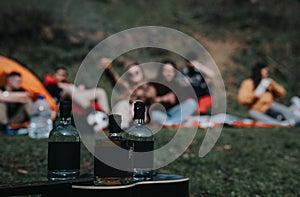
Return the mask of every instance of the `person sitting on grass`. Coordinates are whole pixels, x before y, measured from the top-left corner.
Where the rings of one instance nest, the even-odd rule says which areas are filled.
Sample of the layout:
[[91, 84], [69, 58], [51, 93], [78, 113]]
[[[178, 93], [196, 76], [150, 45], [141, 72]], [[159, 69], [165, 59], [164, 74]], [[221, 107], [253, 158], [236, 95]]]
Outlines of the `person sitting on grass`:
[[249, 117], [255, 120], [262, 121], [273, 124], [284, 126], [294, 126], [300, 124], [300, 117], [296, 116], [288, 107], [282, 104], [275, 101], [274, 99], [283, 97], [285, 95], [286, 91], [283, 86], [278, 83], [273, 79], [269, 78], [268, 71], [268, 66], [263, 63], [257, 63], [252, 70], [252, 76], [248, 78], [243, 81], [238, 92], [238, 102], [248, 107], [248, 113]]
[[53, 75], [47, 74], [45, 76], [44, 84], [46, 88], [55, 100], [58, 102], [64, 98], [72, 98], [77, 107], [76, 109], [86, 109], [92, 106], [95, 110], [104, 111], [105, 113], [109, 113], [110, 109], [109, 107], [107, 95], [104, 89], [100, 88], [87, 88], [83, 85], [77, 86], [67, 81], [67, 72], [66, 68], [62, 67], [57, 67]]
[[193, 98], [189, 98], [189, 89], [186, 87], [184, 87], [178, 82], [176, 73], [177, 69], [175, 62], [168, 60], [166, 60], [161, 63], [164, 64], [160, 67], [159, 74], [156, 81], [152, 83], [156, 89], [157, 95], [154, 100], [154, 104], [150, 111], [151, 115], [151, 124], [158, 124], [166, 126], [172, 126], [183, 122], [191, 115], [196, 111], [197, 107], [197, 101]]
[[112, 112], [122, 115], [122, 119], [121, 128], [125, 129], [129, 127], [132, 122], [133, 114], [133, 103], [137, 100], [141, 100], [145, 103], [147, 112], [146, 117], [147, 124], [150, 120], [149, 112], [148, 110], [154, 99], [156, 95], [156, 91], [154, 87], [149, 83], [148, 83], [142, 66], [138, 62], [134, 62], [126, 65], [124, 74], [126, 78], [122, 78], [112, 67], [112, 60], [108, 58], [102, 58], [100, 61], [101, 66], [103, 66], [112, 84], [117, 90], [118, 94], [115, 104], [113, 105]]
[[181, 71], [184, 76], [186, 80], [187, 79], [189, 84], [192, 86], [196, 94], [198, 101], [197, 113], [202, 115], [203, 114], [209, 114], [210, 110], [211, 106], [212, 108], [213, 102], [212, 97], [209, 90], [209, 84], [213, 78], [214, 74], [212, 70], [206, 66], [202, 64], [197, 60], [197, 56], [195, 53], [191, 52], [187, 55], [186, 64], [185, 66]]
[[29, 118], [31, 110], [32, 102], [29, 93], [22, 89], [21, 85], [22, 81], [21, 74], [17, 72], [12, 72], [7, 76], [5, 85], [2, 87], [0, 87], [0, 130], [5, 133], [14, 135], [15, 134], [27, 134], [27, 127], [29, 124]]

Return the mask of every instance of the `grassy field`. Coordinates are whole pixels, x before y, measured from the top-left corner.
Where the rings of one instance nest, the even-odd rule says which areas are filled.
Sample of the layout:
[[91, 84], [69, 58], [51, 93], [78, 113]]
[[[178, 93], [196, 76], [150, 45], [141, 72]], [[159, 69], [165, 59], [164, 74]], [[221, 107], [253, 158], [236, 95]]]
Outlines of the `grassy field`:
[[[205, 133], [201, 128], [190, 146], [184, 154], [171, 164], [158, 170], [160, 172], [184, 175], [190, 178], [190, 192], [191, 196], [300, 196], [299, 184], [300, 180], [299, 157], [300, 144], [299, 137], [299, 128], [288, 129], [278, 128], [224, 128], [220, 137], [214, 148], [203, 158], [198, 157], [198, 152]], [[35, 140], [31, 139], [26, 136], [10, 136], [0, 135], [1, 150], [0, 159], [0, 184], [32, 182], [46, 179], [47, 158], [47, 140]], [[93, 170], [93, 165], [92, 156], [82, 145], [81, 164], [81, 174], [92, 174]], [[156, 143], [160, 146], [164, 144], [173, 136], [176, 131], [175, 129], [163, 129], [156, 136]], [[185, 132], [189, 132], [188, 128]]]

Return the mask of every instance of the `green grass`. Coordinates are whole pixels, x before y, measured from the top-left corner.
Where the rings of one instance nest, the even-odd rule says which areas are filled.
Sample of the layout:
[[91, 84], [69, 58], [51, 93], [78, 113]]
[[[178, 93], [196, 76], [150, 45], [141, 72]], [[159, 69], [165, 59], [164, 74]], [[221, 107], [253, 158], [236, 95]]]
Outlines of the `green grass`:
[[[202, 129], [199, 130], [192, 143], [182, 156], [172, 163], [158, 171], [164, 173], [180, 174], [190, 178], [190, 192], [191, 196], [300, 196], [299, 184], [300, 180], [299, 157], [300, 144], [299, 137], [299, 128], [286, 129], [278, 128], [224, 128], [220, 137], [214, 148], [203, 158], [198, 157], [198, 152], [205, 133]], [[46, 179], [47, 158], [47, 140], [35, 140], [31, 139], [26, 136], [10, 136], [0, 135], [1, 148], [0, 161], [0, 184], [32, 182]], [[91, 174], [93, 171], [92, 155], [83, 147], [81, 157], [81, 170], [82, 174]], [[156, 142], [159, 147], [169, 141], [176, 131], [175, 129], [163, 129], [156, 136]], [[189, 128], [184, 131], [189, 133]]]

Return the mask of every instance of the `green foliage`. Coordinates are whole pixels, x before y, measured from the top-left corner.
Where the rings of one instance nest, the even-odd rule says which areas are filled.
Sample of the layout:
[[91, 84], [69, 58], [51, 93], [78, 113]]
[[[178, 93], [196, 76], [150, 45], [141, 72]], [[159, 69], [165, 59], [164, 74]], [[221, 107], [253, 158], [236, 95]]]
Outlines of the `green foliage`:
[[[297, 73], [299, 73], [299, 55], [300, 45], [298, 37], [299, 33], [300, 7], [300, 2], [295, 0], [281, 1], [274, 0], [262, 1], [239, 1], [233, 0], [201, 1], [188, 0], [160, 1], [149, 2], [145, 0], [137, 1], [125, 1], [113, 0], [95, 1], [91, 0], [87, 1], [76, 0], [72, 1], [52, 1], [46, 0], [41, 3], [35, 0], [25, 1], [0, 1], [0, 32], [1, 38], [0, 53], [17, 59], [36, 72], [41, 79], [45, 73], [53, 71], [53, 67], [64, 66], [68, 68], [70, 73], [69, 77], [71, 81], [75, 79], [76, 72], [87, 53], [102, 40], [112, 34], [131, 27], [151, 25], [165, 26], [177, 29], [192, 36], [197, 35], [202, 35], [213, 41], [231, 39], [241, 43], [231, 57], [233, 64], [226, 68], [222, 73], [228, 93], [228, 112], [239, 113], [240, 107], [236, 102], [236, 91], [242, 79], [248, 76], [248, 71], [256, 61], [266, 61], [272, 65], [274, 77], [286, 87], [288, 93], [284, 101], [287, 105], [291, 96], [300, 94], [300, 86], [297, 79]], [[161, 51], [148, 49], [126, 54], [128, 58], [135, 60], [142, 56], [159, 61], [165, 58], [166, 54]], [[107, 87], [108, 92], [113, 88], [105, 83], [99, 86]], [[235, 76], [233, 83], [227, 84], [231, 76]]]

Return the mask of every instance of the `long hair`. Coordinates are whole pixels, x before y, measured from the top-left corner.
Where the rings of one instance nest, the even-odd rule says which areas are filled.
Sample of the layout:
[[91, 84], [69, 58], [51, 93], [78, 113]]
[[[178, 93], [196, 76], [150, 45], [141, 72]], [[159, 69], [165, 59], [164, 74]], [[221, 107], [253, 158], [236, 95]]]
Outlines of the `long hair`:
[[[140, 68], [141, 72], [141, 73], [143, 76], [143, 82], [145, 79], [145, 75], [143, 67], [141, 66], [139, 62], [135, 62], [131, 63], [125, 67], [126, 72], [127, 71], [131, 69], [131, 68], [136, 66]], [[130, 86], [133, 86], [137, 84], [134, 84], [128, 77], [130, 76], [127, 76], [127, 80]]]
[[174, 81], [176, 78], [177, 74], [176, 70], [177, 72], [177, 66], [175, 62], [171, 60], [165, 60], [161, 62], [163, 64], [162, 67], [161, 65], [159, 69], [158, 78], [164, 81], [165, 81], [165, 77], [163, 75], [163, 68], [164, 64], [171, 64], [175, 71], [175, 75], [172, 81]]
[[255, 88], [257, 87], [261, 80], [262, 79], [261, 72], [262, 69], [268, 67], [268, 65], [264, 63], [260, 62], [259, 62], [257, 63], [256, 63], [254, 67], [252, 69], [252, 73], [251, 78], [253, 79]]

